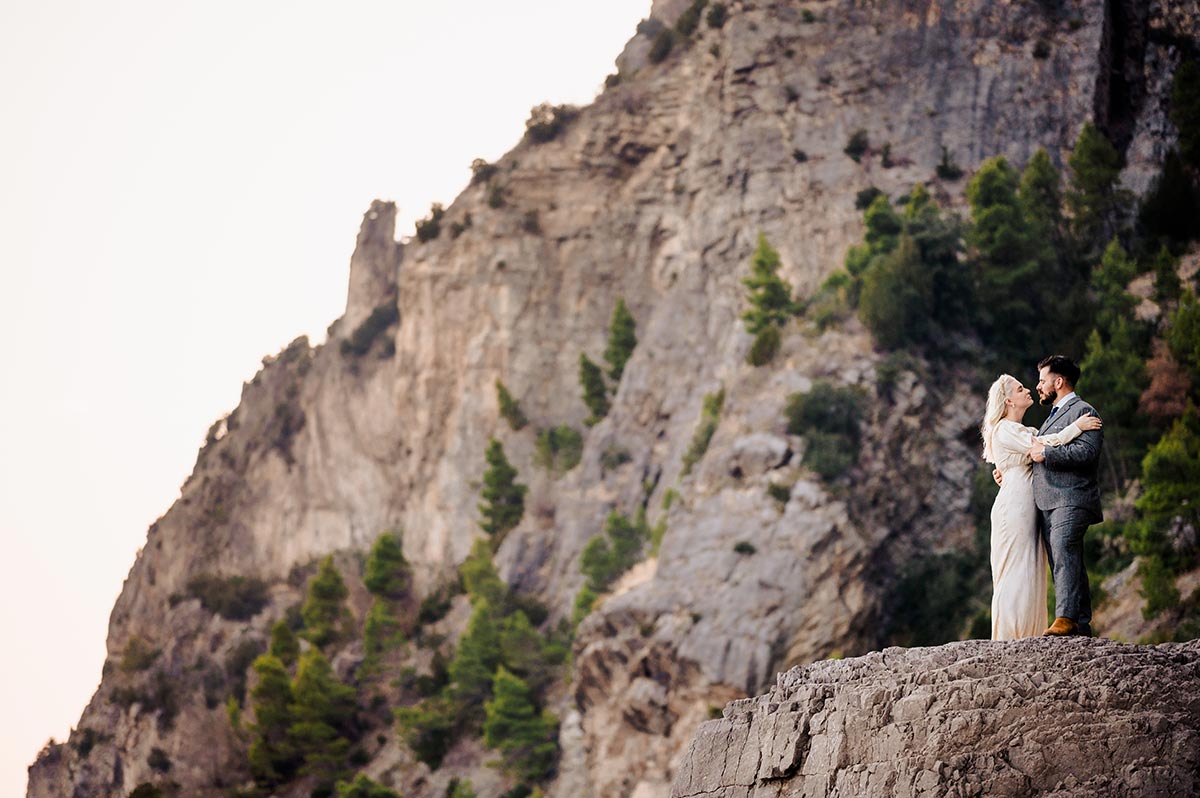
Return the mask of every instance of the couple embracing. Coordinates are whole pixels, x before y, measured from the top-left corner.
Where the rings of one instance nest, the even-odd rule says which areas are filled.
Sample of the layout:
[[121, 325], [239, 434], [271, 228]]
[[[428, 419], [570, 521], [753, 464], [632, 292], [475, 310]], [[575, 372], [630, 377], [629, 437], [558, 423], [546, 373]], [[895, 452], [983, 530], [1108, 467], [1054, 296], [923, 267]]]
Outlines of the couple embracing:
[[[1101, 422], [1094, 408], [1074, 393], [1081, 369], [1072, 359], [1057, 354], [1039, 361], [1037, 390], [1041, 403], [1052, 405], [1051, 414], [1038, 430], [1022, 425], [1023, 414], [1034, 403], [1030, 391], [1011, 375], [1001, 375], [990, 388], [982, 427], [983, 458], [995, 466], [994, 477], [1001, 487], [991, 512], [992, 639], [1007, 640], [1040, 635], [1091, 635], [1091, 605], [1088, 579], [1083, 560], [1083, 538], [1088, 526], [1102, 520], [1097, 474], [1102, 444]], [[1056, 599], [1055, 621], [1046, 629], [1047, 566], [1053, 574]]]

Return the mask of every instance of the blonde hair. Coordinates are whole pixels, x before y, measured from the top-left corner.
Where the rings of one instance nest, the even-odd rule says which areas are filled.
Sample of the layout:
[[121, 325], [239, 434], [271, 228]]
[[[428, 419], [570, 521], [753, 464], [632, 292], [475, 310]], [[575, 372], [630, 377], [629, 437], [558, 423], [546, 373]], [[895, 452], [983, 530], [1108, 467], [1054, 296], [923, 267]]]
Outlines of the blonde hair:
[[986, 462], [995, 463], [992, 440], [996, 428], [1005, 415], [1007, 408], [1005, 402], [1010, 393], [1012, 384], [1016, 383], [1016, 379], [1007, 374], [1001, 374], [992, 384], [989, 388], [985, 412], [980, 430], [983, 443], [982, 457]]

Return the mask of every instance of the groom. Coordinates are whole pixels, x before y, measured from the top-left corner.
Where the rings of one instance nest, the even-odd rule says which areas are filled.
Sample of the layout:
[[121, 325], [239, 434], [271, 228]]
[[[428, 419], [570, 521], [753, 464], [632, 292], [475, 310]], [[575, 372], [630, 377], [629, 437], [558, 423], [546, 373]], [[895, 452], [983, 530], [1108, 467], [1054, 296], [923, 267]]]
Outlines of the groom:
[[[1043, 634], [1052, 636], [1075, 635], [1091, 636], [1091, 603], [1088, 579], [1083, 560], [1083, 540], [1087, 527], [1102, 520], [1097, 474], [1103, 440], [1101, 430], [1084, 432], [1067, 445], [1047, 448], [1035, 440], [1028, 453], [1033, 461], [1033, 488], [1039, 526], [1047, 552], [1056, 594], [1056, 620]], [[1074, 388], [1081, 373], [1078, 364], [1063, 355], [1053, 355], [1040, 360], [1037, 389], [1041, 403], [1053, 405], [1049, 416], [1038, 431], [1040, 436], [1058, 432], [1083, 415], [1097, 415], [1095, 409], [1076, 395]]]

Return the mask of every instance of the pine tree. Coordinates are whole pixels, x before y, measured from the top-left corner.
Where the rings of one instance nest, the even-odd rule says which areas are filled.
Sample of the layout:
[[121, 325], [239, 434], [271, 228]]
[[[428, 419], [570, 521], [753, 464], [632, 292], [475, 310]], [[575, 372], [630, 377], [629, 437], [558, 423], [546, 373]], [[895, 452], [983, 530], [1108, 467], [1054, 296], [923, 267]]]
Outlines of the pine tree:
[[1194, 293], [1187, 291], [1182, 297], [1178, 308], [1172, 317], [1170, 326], [1167, 332], [1167, 341], [1171, 352], [1176, 361], [1188, 371], [1194, 386], [1200, 386], [1200, 305]]
[[1081, 277], [1081, 264], [1072, 264], [1067, 232], [1068, 225], [1063, 216], [1062, 178], [1045, 150], [1040, 148], [1022, 171], [1018, 193], [1018, 200], [1023, 217], [1029, 256], [1036, 265], [1037, 279], [1026, 287], [1039, 319], [1039, 324], [1028, 332], [1029, 350], [1035, 350], [1039, 342], [1055, 342], [1058, 351], [1081, 351], [1084, 345], [1084, 337], [1091, 328], [1091, 306], [1088, 300], [1085, 281]]
[[742, 315], [747, 331], [753, 335], [757, 335], [770, 325], [782, 326], [797, 309], [791, 297], [791, 288], [778, 274], [780, 263], [779, 253], [770, 246], [764, 234], [759, 233], [757, 245], [751, 261], [751, 274], [742, 281], [747, 289], [750, 306]]
[[519, 404], [501, 381], [497, 379], [495, 383], [500, 414], [508, 423], [512, 430], [518, 431], [528, 424], [528, 419], [520, 408]]
[[340, 639], [344, 633], [344, 627], [349, 614], [344, 603], [349, 593], [341, 575], [333, 563], [332, 554], [322, 560], [317, 575], [310, 581], [308, 594], [302, 606], [301, 613], [305, 624], [304, 637], [317, 646], [322, 647]]
[[365, 566], [364, 583], [367, 589], [375, 596], [390, 600], [396, 600], [404, 597], [410, 588], [410, 568], [404, 556], [400, 539], [395, 535], [385, 532], [378, 537], [370, 552]]
[[364, 664], [374, 665], [383, 653], [394, 648], [403, 642], [404, 637], [400, 627], [400, 623], [388, 602], [380, 598], [376, 598], [368, 611], [364, 625], [363, 641], [364, 645]]
[[1086, 259], [1115, 234], [1125, 205], [1128, 201], [1127, 195], [1117, 189], [1117, 181], [1121, 168], [1121, 156], [1104, 135], [1090, 122], [1086, 122], [1068, 161], [1070, 176], [1066, 202], [1072, 216], [1072, 225], [1079, 256]]
[[1080, 364], [1082, 372], [1078, 387], [1080, 395], [1102, 410], [1105, 421], [1103, 457], [1109, 466], [1110, 487], [1120, 489], [1128, 480], [1139, 455], [1144, 449], [1147, 426], [1137, 414], [1140, 397], [1149, 384], [1144, 358], [1138, 354], [1130, 333], [1129, 325], [1124, 318], [1118, 318], [1112, 327], [1108, 341], [1104, 341], [1099, 331], [1095, 329], [1088, 340], [1086, 355]]
[[1138, 570], [1142, 580], [1142, 595], [1147, 601], [1142, 613], [1148, 618], [1179, 603], [1179, 595], [1174, 575], [1194, 564], [1196, 556], [1195, 539], [1189, 540], [1186, 530], [1200, 528], [1200, 418], [1194, 405], [1189, 405], [1184, 414], [1147, 453], [1142, 463], [1143, 492], [1135, 504], [1140, 517], [1132, 529], [1131, 547], [1142, 559]]
[[517, 610], [502, 620], [500, 627], [500, 637], [501, 659], [505, 667], [525, 681], [534, 695], [540, 694], [553, 681], [553, 662], [547, 658], [543, 639], [524, 612]]
[[878, 254], [892, 251], [896, 246], [898, 238], [904, 227], [903, 221], [893, 208], [886, 195], [881, 194], [873, 200], [864, 213], [864, 241], [871, 254]]
[[467, 629], [460, 639], [454, 658], [449, 667], [451, 682], [451, 695], [460, 708], [461, 716], [469, 722], [477, 722], [482, 719], [483, 704], [491, 694], [492, 678], [501, 661], [500, 635], [496, 615], [488, 602], [482, 599], [476, 602]]
[[287, 668], [295, 664], [299, 655], [299, 643], [297, 637], [285, 620], [280, 620], [272, 626], [269, 650], [269, 654], [279, 659]]
[[1154, 300], [1161, 305], [1176, 302], [1181, 299], [1183, 291], [1183, 285], [1178, 273], [1178, 259], [1172, 255], [1168, 248], [1164, 244], [1151, 262], [1150, 271], [1155, 275], [1155, 283]]
[[439, 767], [454, 738], [457, 719], [455, 706], [445, 695], [439, 695], [427, 699], [416, 705], [397, 708], [395, 714], [400, 734], [417, 758], [435, 770]]
[[588, 577], [587, 587], [595, 594], [603, 592], [617, 571], [617, 567], [612, 552], [612, 547], [603, 535], [595, 535], [588, 542], [581, 553], [580, 562], [581, 572]]
[[252, 665], [257, 677], [257, 683], [250, 694], [255, 718], [251, 730], [254, 737], [249, 750], [249, 764], [256, 782], [265, 786], [274, 786], [291, 778], [300, 762], [288, 733], [294, 719], [291, 707], [293, 699], [292, 690], [285, 667], [278, 657], [263, 654]]
[[933, 295], [932, 274], [924, 267], [916, 242], [907, 235], [902, 235], [895, 250], [875, 259], [865, 274], [859, 304], [861, 317], [883, 349], [896, 349], [923, 342], [928, 338]]
[[341, 683], [334, 674], [330, 665], [318, 648], [313, 647], [300, 658], [296, 677], [292, 685], [292, 700], [290, 711], [294, 720], [288, 730], [288, 736], [296, 751], [304, 758], [302, 771], [330, 783], [345, 769], [350, 743], [349, 738], [355, 730], [355, 690]]
[[469, 555], [458, 569], [465, 589], [473, 606], [480, 601], [486, 601], [493, 609], [500, 609], [506, 606], [508, 590], [507, 586], [499, 576], [492, 560], [492, 552], [487, 540], [476, 540]]
[[1044, 148], [1039, 148], [1027, 164], [1021, 175], [1018, 191], [1018, 200], [1032, 237], [1053, 249], [1061, 245], [1064, 226], [1062, 207], [1061, 176]]
[[1134, 323], [1133, 311], [1139, 301], [1125, 289], [1138, 273], [1137, 264], [1126, 252], [1117, 240], [1113, 239], [1105, 250], [1100, 263], [1093, 271], [1091, 277], [1091, 286], [1097, 297], [1096, 326], [1106, 334], [1114, 329], [1118, 321]]
[[520, 679], [502, 667], [496, 671], [492, 691], [494, 697], [485, 707], [484, 737], [486, 746], [501, 751], [505, 770], [524, 782], [535, 782], [547, 776], [553, 767], [557, 752], [557, 720], [548, 712], [539, 712], [532, 699], [529, 687]]
[[931, 342], [939, 342], [945, 339], [940, 333], [957, 333], [970, 326], [970, 320], [975, 316], [974, 289], [969, 268], [960, 257], [962, 246], [962, 227], [957, 217], [943, 214], [922, 183], [911, 189], [903, 215], [904, 233], [913, 239], [919, 251], [922, 271], [926, 273], [921, 282], [928, 285], [929, 313], [927, 339]]
[[1017, 196], [1017, 176], [1003, 157], [995, 157], [985, 162], [968, 183], [967, 196], [972, 209], [973, 222], [967, 230], [966, 242], [971, 252], [978, 290], [981, 333], [1001, 354], [1019, 358], [1030, 345], [1038, 346], [1038, 342], [1028, 341], [1029, 331], [1037, 329], [1040, 316], [1029, 286], [1036, 284], [1038, 266], [1031, 249], [1025, 222]]
[[612, 511], [606, 519], [605, 532], [612, 544], [613, 558], [623, 572], [636, 563], [646, 538], [644, 531], [622, 514]]
[[484, 487], [481, 494], [484, 501], [478, 505], [482, 518], [480, 525], [482, 529], [498, 541], [510, 530], [518, 525], [523, 516], [524, 502], [527, 486], [516, 482], [517, 472], [508, 461], [499, 440], [492, 438], [485, 454], [488, 467], [483, 476]]
[[778, 327], [774, 325], [768, 325], [756, 335], [746, 357], [746, 362], [756, 367], [762, 366], [771, 362], [780, 350], [782, 342], [782, 336]]
[[1142, 534], [1135, 549], [1138, 554], [1160, 556], [1172, 570], [1194, 563], [1194, 555], [1172, 539], [1172, 529], [1176, 536], [1189, 526], [1193, 529], [1200, 528], [1200, 415], [1192, 404], [1169, 430], [1147, 453], [1143, 461], [1143, 477], [1142, 492], [1135, 505], [1139, 513]]
[[611, 320], [608, 344], [604, 353], [604, 357], [609, 366], [608, 377], [615, 383], [619, 383], [625, 366], [637, 344], [635, 320], [627, 308], [623, 298], [618, 298]]
[[589, 359], [586, 354], [580, 354], [580, 381], [583, 391], [583, 400], [592, 415], [584, 422], [588, 426], [593, 426], [606, 416], [610, 408], [610, 404], [607, 395], [607, 388], [605, 384], [603, 374], [599, 366]]

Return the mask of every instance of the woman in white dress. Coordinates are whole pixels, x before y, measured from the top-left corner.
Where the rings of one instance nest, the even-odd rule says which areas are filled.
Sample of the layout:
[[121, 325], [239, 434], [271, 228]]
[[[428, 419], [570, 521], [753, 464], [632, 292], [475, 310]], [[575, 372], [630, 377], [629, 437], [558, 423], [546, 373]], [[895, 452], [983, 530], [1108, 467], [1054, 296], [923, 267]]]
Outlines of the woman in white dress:
[[1024, 414], [1033, 403], [1030, 391], [1014, 378], [1004, 373], [991, 385], [981, 431], [984, 459], [1003, 472], [1003, 482], [991, 512], [991, 565], [993, 580], [993, 595], [991, 604], [992, 640], [1008, 640], [1040, 635], [1047, 624], [1047, 557], [1036, 527], [1036, 510], [1033, 496], [1031, 460], [1028, 453], [1035, 437], [1046, 446], [1063, 446], [1086, 430], [1097, 429], [1102, 425], [1096, 416], [1085, 416], [1055, 434], [1037, 437], [1037, 429], [1021, 425]]

